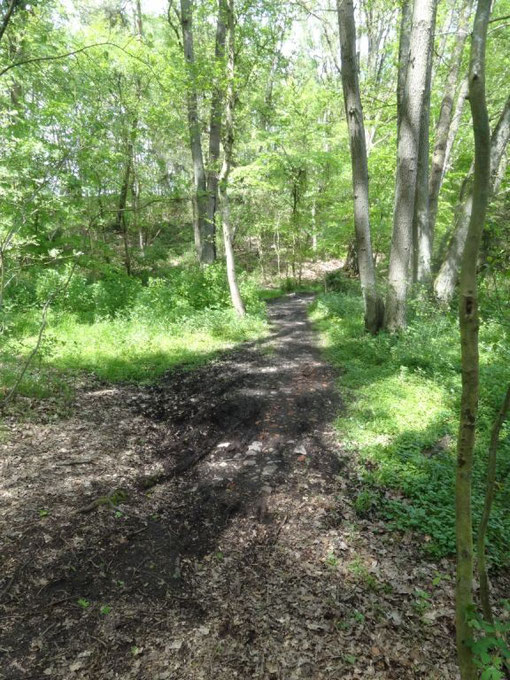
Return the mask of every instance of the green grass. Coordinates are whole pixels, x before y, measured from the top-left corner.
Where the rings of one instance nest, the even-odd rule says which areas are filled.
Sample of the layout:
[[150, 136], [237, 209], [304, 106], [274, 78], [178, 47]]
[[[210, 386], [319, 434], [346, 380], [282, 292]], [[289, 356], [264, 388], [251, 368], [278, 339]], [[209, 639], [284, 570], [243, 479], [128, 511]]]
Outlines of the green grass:
[[[89, 323], [81, 322], [71, 313], [51, 314], [41, 347], [20, 386], [19, 394], [36, 398], [44, 398], [68, 389], [72, 376], [84, 371], [110, 382], [129, 381], [150, 382], [169, 369], [179, 364], [195, 365], [205, 362], [218, 352], [246, 340], [255, 340], [264, 336], [267, 330], [265, 319], [260, 315], [251, 315], [239, 320], [231, 310], [203, 310], [179, 322], [170, 323], [156, 318], [133, 319], [125, 318], [104, 319]], [[9, 342], [0, 355], [0, 393], [6, 393], [16, 378], [25, 358], [36, 343], [37, 333], [36, 313], [18, 325], [26, 330], [19, 340]]]
[[[411, 311], [408, 330], [397, 337], [382, 333], [374, 338], [363, 331], [361, 300], [356, 286], [348, 286], [344, 293], [322, 294], [310, 312], [321, 332], [326, 351], [331, 361], [341, 369], [340, 388], [346, 405], [337, 422], [339, 436], [346, 448], [357, 452], [366, 486], [357, 504], [363, 513], [377, 512], [387, 518], [391, 526], [400, 530], [416, 530], [423, 535], [423, 547], [435, 556], [451, 554], [455, 550], [454, 511], [455, 443], [458, 424], [460, 388], [460, 343], [455, 315], [439, 311], [423, 299], [417, 301]], [[501, 327], [493, 320], [484, 320], [480, 332], [481, 392], [474, 483], [473, 505], [476, 522], [481, 513], [484, 495], [486, 454], [490, 428], [510, 377], [508, 350]], [[505, 564], [510, 558], [510, 428], [506, 425], [499, 451], [498, 488], [489, 533], [491, 554], [494, 561]]]

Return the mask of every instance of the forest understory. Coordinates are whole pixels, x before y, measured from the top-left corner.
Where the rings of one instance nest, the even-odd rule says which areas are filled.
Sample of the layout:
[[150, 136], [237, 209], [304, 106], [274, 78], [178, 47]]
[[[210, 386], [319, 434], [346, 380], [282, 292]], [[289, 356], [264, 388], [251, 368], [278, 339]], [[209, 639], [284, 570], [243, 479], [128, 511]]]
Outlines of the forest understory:
[[[153, 385], [112, 384], [90, 377], [82, 379], [66, 417], [52, 411], [51, 401], [27, 401], [26, 418], [8, 414], [4, 422], [2, 494], [2, 545], [0, 677], [11, 680], [53, 678], [108, 679], [293, 678], [456, 678], [453, 614], [454, 561], [425, 558], [414, 533], [390, 531], [383, 519], [355, 511], [364, 483], [355, 453], [345, 451], [333, 424], [341, 405], [342, 380], [318, 348], [318, 335], [307, 319], [310, 294], [293, 294], [269, 302], [270, 334], [262, 341], [242, 344], [195, 370], [174, 369]], [[508, 593], [508, 579], [500, 575], [494, 583], [494, 598]]]

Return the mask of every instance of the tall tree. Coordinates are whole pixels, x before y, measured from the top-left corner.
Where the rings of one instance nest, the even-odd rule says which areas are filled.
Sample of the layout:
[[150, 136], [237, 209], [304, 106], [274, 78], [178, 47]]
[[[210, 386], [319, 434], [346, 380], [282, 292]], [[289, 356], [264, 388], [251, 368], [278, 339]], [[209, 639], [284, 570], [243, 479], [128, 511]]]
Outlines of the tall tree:
[[425, 47], [427, 56], [424, 91], [422, 100], [418, 149], [418, 157], [415, 200], [413, 222], [413, 280], [424, 283], [430, 279], [431, 273], [433, 235], [430, 230], [429, 217], [429, 155], [430, 97], [436, 12], [434, 7], [431, 30], [427, 31], [428, 42]]
[[[434, 292], [438, 300], [445, 303], [450, 302], [453, 296], [458, 277], [459, 269], [468, 234], [473, 202], [473, 179], [470, 172], [463, 182], [460, 194], [459, 204], [456, 214], [454, 227], [445, 258], [434, 281]], [[490, 144], [490, 170], [489, 191], [491, 195], [495, 194], [498, 190], [507, 162], [505, 151], [510, 140], [510, 96], [506, 101], [505, 105], [492, 134]]]
[[472, 635], [468, 619], [469, 611], [473, 601], [473, 549], [471, 497], [472, 485], [473, 456], [478, 407], [479, 377], [478, 333], [479, 323], [477, 288], [477, 262], [489, 195], [490, 175], [490, 129], [485, 94], [485, 58], [487, 30], [490, 14], [491, 0], [478, 0], [472, 36], [469, 75], [469, 98], [472, 115], [475, 146], [475, 159], [472, 207], [466, 244], [463, 255], [460, 280], [459, 319], [461, 338], [462, 378], [462, 390], [457, 452], [456, 495], [457, 578], [456, 587], [456, 629], [457, 651], [462, 680], [474, 680], [477, 674], [474, 664], [472, 648], [470, 644]]
[[222, 0], [224, 4], [228, 29], [226, 76], [226, 83], [223, 144], [224, 152], [224, 159], [219, 179], [219, 192], [221, 207], [222, 227], [226, 261], [227, 275], [231, 299], [234, 309], [239, 316], [245, 316], [245, 309], [237, 281], [235, 266], [235, 261], [232, 238], [232, 231], [228, 190], [228, 184], [232, 161], [234, 138], [234, 116], [235, 94], [234, 90], [235, 62], [235, 43], [234, 0]]
[[181, 0], [181, 11], [180, 15], [182, 32], [182, 42], [188, 77], [187, 90], [187, 106], [189, 134], [193, 167], [194, 189], [193, 205], [194, 209], [194, 228], [195, 240], [199, 261], [203, 264], [209, 264], [215, 261], [216, 255], [214, 232], [214, 225], [207, 218], [208, 212], [208, 194], [200, 127], [194, 46], [193, 25], [193, 0]]
[[[455, 93], [458, 88], [459, 76], [461, 69], [465, 43], [468, 35], [468, 22], [472, 3], [468, 0], [465, 4], [459, 20], [459, 25], [444, 86], [444, 93], [441, 103], [440, 110], [435, 129], [435, 136], [428, 190], [429, 196], [428, 232], [433, 239], [437, 214], [439, 194], [446, 167], [448, 160], [447, 153], [451, 148], [450, 132], [454, 121], [454, 111]], [[459, 100], [463, 103], [463, 98]]]
[[414, 0], [409, 46], [409, 58], [402, 57], [400, 68], [407, 66], [401, 99], [397, 148], [397, 165], [392, 238], [388, 279], [388, 289], [385, 312], [385, 328], [393, 333], [406, 326], [406, 309], [413, 240], [413, 223], [418, 165], [420, 130], [427, 83], [427, 71], [430, 58], [429, 52], [434, 31], [436, 8], [436, 0]]
[[383, 323], [383, 305], [377, 291], [375, 270], [371, 240], [369, 210], [369, 182], [366, 141], [362, 107], [360, 98], [356, 49], [356, 34], [353, 4], [352, 0], [337, 0], [337, 4], [342, 66], [341, 73], [346, 117], [349, 131], [351, 157], [354, 206], [354, 219], [359, 273], [365, 308], [365, 328], [372, 333], [377, 333]]
[[215, 72], [213, 77], [215, 81], [211, 102], [209, 140], [209, 152], [206, 182], [208, 194], [207, 202], [207, 232], [216, 235], [215, 218], [218, 199], [218, 180], [219, 172], [222, 117], [222, 111], [224, 67], [226, 32], [226, 25], [228, 10], [226, 0], [218, 0], [218, 11], [215, 44]]

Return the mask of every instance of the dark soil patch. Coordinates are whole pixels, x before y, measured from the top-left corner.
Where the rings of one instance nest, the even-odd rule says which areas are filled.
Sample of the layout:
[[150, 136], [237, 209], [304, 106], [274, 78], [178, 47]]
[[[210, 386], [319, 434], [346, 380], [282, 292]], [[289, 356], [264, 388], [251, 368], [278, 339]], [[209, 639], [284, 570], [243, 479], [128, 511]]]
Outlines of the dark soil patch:
[[[333, 369], [322, 360], [305, 313], [309, 296], [295, 295], [275, 301], [268, 306], [274, 332], [265, 343], [244, 346], [195, 371], [175, 370], [153, 387], [89, 384], [79, 390], [70, 419], [54, 420], [44, 404], [36, 404], [29, 423], [8, 420], [10, 441], [0, 448], [4, 473], [0, 591], [0, 677], [6, 680], [56, 678], [146, 680], [344, 678], [455, 678], [451, 599], [451, 563], [425, 563], [414, 547], [413, 537], [388, 533], [384, 525], [357, 518], [352, 508], [359, 482], [356, 469], [338, 445], [330, 423], [340, 407]], [[425, 613], [415, 606], [415, 588], [431, 591], [431, 604]], [[439, 571], [447, 577], [433, 591], [432, 582]]]

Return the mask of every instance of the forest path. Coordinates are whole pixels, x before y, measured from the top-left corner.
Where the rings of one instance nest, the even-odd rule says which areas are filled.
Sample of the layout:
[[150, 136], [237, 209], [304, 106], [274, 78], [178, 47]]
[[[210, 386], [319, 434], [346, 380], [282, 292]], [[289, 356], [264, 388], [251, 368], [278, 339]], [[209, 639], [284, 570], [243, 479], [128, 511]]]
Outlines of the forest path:
[[[359, 520], [352, 507], [360, 482], [351, 461], [340, 451], [331, 423], [340, 406], [334, 371], [322, 357], [306, 312], [310, 295], [289, 295], [268, 304], [272, 333], [263, 343], [246, 344], [193, 371], [173, 371], [153, 387], [90, 385], [78, 394], [71, 417], [59, 423], [41, 413], [23, 433], [12, 428], [4, 493], [6, 511], [0, 604], [0, 678], [78, 678], [85, 680], [187, 680], [369, 678], [455, 678], [454, 666], [444, 660], [445, 646], [451, 656], [451, 628], [437, 621], [433, 628], [408, 617], [415, 584], [434, 577], [434, 565], [417, 564], [412, 542], [395, 540], [381, 522]], [[442, 667], [437, 671], [438, 639], [446, 638]]]

